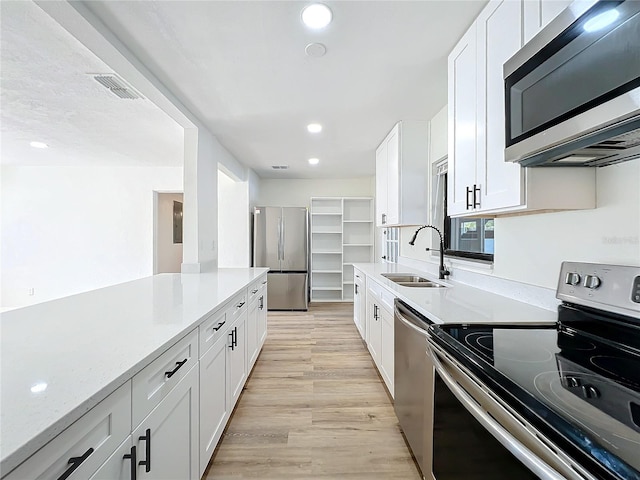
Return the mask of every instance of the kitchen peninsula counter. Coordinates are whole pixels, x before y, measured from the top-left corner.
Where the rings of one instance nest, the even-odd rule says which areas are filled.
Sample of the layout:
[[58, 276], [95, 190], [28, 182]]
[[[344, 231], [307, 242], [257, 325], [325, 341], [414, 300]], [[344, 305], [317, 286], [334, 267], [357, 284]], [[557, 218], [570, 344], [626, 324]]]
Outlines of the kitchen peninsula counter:
[[0, 322], [1, 376], [0, 449], [1, 455], [0, 472], [5, 475], [140, 371], [165, 350], [193, 330], [213, 312], [223, 306], [252, 282], [267, 272], [267, 268], [245, 268], [241, 269], [220, 269], [214, 272], [199, 274], [162, 274], [75, 295], [3, 313]]

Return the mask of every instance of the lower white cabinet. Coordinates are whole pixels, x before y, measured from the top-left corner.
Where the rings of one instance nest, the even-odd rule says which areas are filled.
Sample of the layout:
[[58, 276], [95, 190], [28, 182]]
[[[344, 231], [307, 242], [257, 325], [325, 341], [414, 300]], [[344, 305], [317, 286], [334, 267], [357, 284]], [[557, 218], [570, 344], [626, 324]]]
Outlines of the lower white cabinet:
[[366, 340], [366, 296], [365, 281], [363, 273], [359, 270], [354, 268], [354, 322], [363, 340]]
[[380, 308], [381, 322], [381, 357], [380, 372], [392, 397], [394, 397], [394, 318], [392, 313], [384, 308]]
[[258, 314], [258, 320], [257, 324], [258, 332], [258, 350], [261, 350], [262, 346], [263, 346], [267, 336], [267, 296], [266, 279], [263, 286], [262, 290], [259, 295]]
[[227, 396], [228, 384], [227, 376], [230, 339], [223, 335], [201, 358], [200, 365], [200, 477], [204, 472], [223, 432], [231, 410]]
[[138, 465], [137, 472], [137, 479], [196, 480], [200, 479], [198, 439], [199, 435], [198, 408], [199, 393], [198, 368], [192, 368], [152, 411], [132, 433], [133, 441], [136, 448]]
[[109, 458], [89, 480], [135, 480], [137, 477], [137, 448], [133, 446], [132, 437], [130, 434], [127, 438]]
[[247, 332], [247, 359], [248, 371], [250, 371], [256, 360], [259, 352], [258, 335], [259, 298], [255, 298], [249, 302], [246, 328]]
[[227, 392], [230, 408], [232, 409], [239, 397], [246, 380], [247, 376], [246, 350], [247, 346], [246, 334], [247, 314], [246, 310], [230, 327], [228, 334], [228, 351], [230, 352], [228, 358], [228, 388]]
[[394, 324], [393, 309], [394, 295], [369, 277], [366, 281], [367, 285], [366, 296], [366, 340], [368, 348], [391, 396], [394, 397]]

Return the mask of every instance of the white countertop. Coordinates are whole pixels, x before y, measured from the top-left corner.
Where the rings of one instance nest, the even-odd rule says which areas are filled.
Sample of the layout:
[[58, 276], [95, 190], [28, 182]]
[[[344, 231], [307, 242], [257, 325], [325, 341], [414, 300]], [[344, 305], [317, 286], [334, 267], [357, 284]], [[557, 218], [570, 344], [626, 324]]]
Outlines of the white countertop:
[[[194, 274], [162, 274], [3, 313], [0, 322], [0, 355], [1, 365], [0, 388], [0, 471], [5, 473], [14, 468], [147, 365], [163, 351], [192, 330], [213, 311], [224, 304], [254, 280], [268, 271], [265, 267], [239, 269], [220, 269], [214, 273]], [[37, 384], [46, 385], [46, 389], [38, 393], [30, 391]]]
[[[393, 292], [399, 298], [437, 324], [450, 323], [462, 323], [466, 324], [475, 323], [530, 323], [534, 324], [545, 323], [555, 323], [557, 319], [557, 312], [540, 308], [499, 295], [448, 280], [438, 280], [436, 276], [398, 264], [366, 263], [357, 263], [353, 265], [366, 275]], [[401, 286], [382, 276], [381, 273], [404, 273], [417, 274], [432, 281], [448, 285], [448, 288], [425, 288]]]

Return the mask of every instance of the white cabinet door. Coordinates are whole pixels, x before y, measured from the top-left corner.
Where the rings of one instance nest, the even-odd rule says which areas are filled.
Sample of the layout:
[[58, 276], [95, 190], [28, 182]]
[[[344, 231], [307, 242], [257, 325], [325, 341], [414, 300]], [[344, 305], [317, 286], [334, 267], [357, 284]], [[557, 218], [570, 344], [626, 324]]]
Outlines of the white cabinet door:
[[247, 316], [246, 310], [230, 328], [227, 341], [228, 363], [228, 383], [229, 387], [228, 392], [228, 396], [229, 408], [232, 410], [236, 402], [239, 397], [247, 377], [246, 351], [247, 345], [247, 332], [246, 330]]
[[137, 480], [161, 479], [170, 480], [196, 480], [200, 479], [198, 460], [199, 453], [198, 444], [199, 436], [198, 401], [199, 395], [198, 368], [192, 368], [164, 398], [134, 431], [132, 435], [137, 451], [138, 463]]
[[381, 327], [381, 365], [380, 372], [393, 399], [394, 397], [394, 321], [393, 314], [386, 309], [382, 308], [379, 312]]
[[524, 191], [521, 178], [521, 168], [518, 164], [504, 161], [505, 135], [505, 109], [503, 64], [521, 48], [522, 34], [522, 11], [520, 1], [491, 1], [476, 19], [478, 44], [483, 46], [477, 49], [477, 76], [479, 89], [477, 103], [477, 156], [476, 178], [473, 183], [476, 190], [476, 212], [522, 205]]
[[399, 223], [400, 205], [400, 153], [400, 140], [399, 123], [392, 130], [387, 139], [387, 218], [386, 224], [394, 225]]
[[541, 30], [565, 9], [574, 0], [524, 0], [524, 42], [526, 43], [530, 40]]
[[448, 204], [448, 215], [460, 214], [468, 210], [469, 201], [472, 202], [473, 192], [469, 193], [475, 182], [476, 170], [476, 112], [477, 90], [476, 63], [476, 24], [474, 23], [464, 35], [448, 57], [448, 99], [449, 143]]
[[223, 431], [230, 412], [227, 395], [227, 347], [228, 343], [226, 336], [221, 338], [200, 358], [200, 456], [200, 468], [199, 472], [201, 477], [206, 468]]
[[359, 332], [362, 338], [366, 338], [365, 332], [366, 324], [365, 316], [366, 318], [366, 302], [365, 297], [366, 293], [364, 287], [364, 277], [362, 273], [356, 270], [354, 274], [354, 321]]
[[387, 174], [387, 158], [388, 152], [386, 139], [378, 148], [376, 151], [376, 226], [384, 226], [387, 222], [387, 187], [388, 183]]
[[377, 367], [380, 369], [382, 332], [381, 330], [380, 311], [379, 302], [368, 293], [367, 296], [367, 319], [368, 323], [367, 327], [368, 337], [368, 348]]
[[258, 307], [259, 311], [258, 316], [258, 349], [260, 350], [264, 344], [267, 336], [267, 296], [266, 279], [265, 283], [259, 295], [259, 303]]
[[257, 358], [259, 352], [258, 335], [259, 299], [256, 297], [249, 303], [246, 327], [247, 349], [247, 370], [250, 372]]
[[132, 436], [130, 435], [118, 448], [104, 464], [97, 470], [95, 474], [91, 476], [89, 480], [132, 480], [136, 478], [137, 460], [137, 448], [132, 446]]

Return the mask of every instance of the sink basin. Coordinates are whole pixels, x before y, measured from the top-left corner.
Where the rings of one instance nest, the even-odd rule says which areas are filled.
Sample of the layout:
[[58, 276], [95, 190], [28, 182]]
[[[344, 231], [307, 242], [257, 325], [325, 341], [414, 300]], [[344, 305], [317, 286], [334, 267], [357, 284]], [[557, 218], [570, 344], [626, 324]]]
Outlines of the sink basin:
[[422, 277], [416, 275], [410, 274], [404, 274], [390, 273], [388, 274], [381, 274], [381, 275], [399, 285], [408, 287], [431, 288], [443, 288], [446, 286], [431, 281]]

